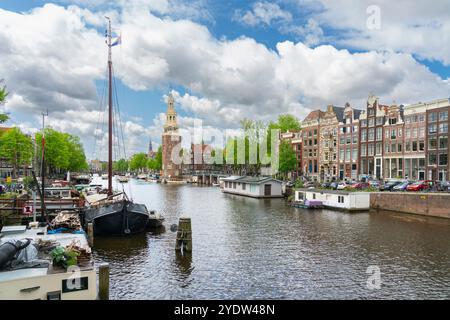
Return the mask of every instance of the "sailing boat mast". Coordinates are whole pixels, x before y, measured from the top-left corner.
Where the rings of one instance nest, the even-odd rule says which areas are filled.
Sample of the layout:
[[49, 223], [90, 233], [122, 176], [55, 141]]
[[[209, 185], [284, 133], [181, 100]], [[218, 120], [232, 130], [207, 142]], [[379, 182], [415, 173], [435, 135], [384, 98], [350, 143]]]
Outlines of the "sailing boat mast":
[[112, 138], [113, 140], [112, 134], [113, 112], [112, 89], [112, 35], [111, 20], [109, 17], [105, 17], [108, 21], [107, 41], [108, 49], [108, 60], [109, 82], [109, 117], [108, 130], [109, 128], [108, 137], [108, 196], [112, 196], [113, 193], [112, 190]]

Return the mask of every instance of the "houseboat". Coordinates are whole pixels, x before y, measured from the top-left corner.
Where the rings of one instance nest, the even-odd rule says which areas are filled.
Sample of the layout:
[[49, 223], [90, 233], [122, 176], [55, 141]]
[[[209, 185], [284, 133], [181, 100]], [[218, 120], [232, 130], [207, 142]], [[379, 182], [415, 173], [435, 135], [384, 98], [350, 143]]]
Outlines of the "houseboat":
[[[45, 227], [34, 226], [28, 229], [24, 226], [3, 227], [0, 237], [0, 300], [96, 300], [98, 295], [96, 269], [91, 254], [91, 250], [87, 242], [85, 234], [81, 232], [73, 233], [52, 233]], [[57, 265], [50, 254], [55, 247], [64, 250], [70, 247], [84, 253], [78, 256], [76, 266], [73, 270]]]
[[257, 198], [278, 198], [283, 197], [282, 188], [282, 181], [274, 179], [270, 177], [266, 177], [260, 176], [256, 177], [244, 176], [233, 176], [222, 179], [223, 183], [223, 187], [222, 191], [226, 193], [239, 195]]
[[370, 210], [370, 192], [350, 192], [335, 190], [309, 189], [300, 189], [295, 191], [294, 206], [304, 207], [308, 207], [308, 204], [319, 204], [320, 202], [321, 207], [326, 208], [348, 211], [366, 211]]

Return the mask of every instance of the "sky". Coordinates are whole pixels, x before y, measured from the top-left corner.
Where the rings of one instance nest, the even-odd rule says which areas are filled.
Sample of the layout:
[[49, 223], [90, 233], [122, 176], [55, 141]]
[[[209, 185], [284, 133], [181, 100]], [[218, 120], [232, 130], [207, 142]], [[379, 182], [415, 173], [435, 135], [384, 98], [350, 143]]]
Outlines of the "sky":
[[201, 120], [205, 136], [227, 131], [235, 135], [243, 118], [266, 121], [276, 120], [279, 114], [292, 113], [301, 120], [313, 109], [325, 109], [328, 104], [343, 106], [347, 101], [355, 108], [363, 109], [368, 96], [375, 93], [384, 104], [408, 104], [450, 97], [450, 2], [446, 0], [427, 1], [341, 0], [214, 1], [210, 0], [122, 0], [116, 1], [94, 0], [0, 0], [0, 74], [9, 92], [8, 101], [0, 109], [10, 113], [11, 123], [30, 133], [41, 127], [41, 113], [48, 110], [47, 123], [55, 129], [79, 135], [85, 147], [87, 158], [104, 157], [106, 137], [101, 125], [102, 95], [106, 70], [107, 48], [104, 42], [105, 16], [111, 17], [115, 32], [122, 35], [122, 45], [112, 49], [120, 111], [127, 155], [147, 150], [150, 138], [155, 149], [160, 144], [168, 91], [175, 97], [181, 131], [185, 133], [192, 131], [192, 124]]

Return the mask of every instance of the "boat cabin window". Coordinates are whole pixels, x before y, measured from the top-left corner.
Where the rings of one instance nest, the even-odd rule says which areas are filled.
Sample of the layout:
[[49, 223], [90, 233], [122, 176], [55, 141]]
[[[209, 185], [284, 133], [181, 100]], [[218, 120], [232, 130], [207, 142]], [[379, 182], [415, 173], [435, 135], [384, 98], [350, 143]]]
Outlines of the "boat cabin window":
[[313, 193], [313, 199], [316, 199], [316, 195], [317, 194]]

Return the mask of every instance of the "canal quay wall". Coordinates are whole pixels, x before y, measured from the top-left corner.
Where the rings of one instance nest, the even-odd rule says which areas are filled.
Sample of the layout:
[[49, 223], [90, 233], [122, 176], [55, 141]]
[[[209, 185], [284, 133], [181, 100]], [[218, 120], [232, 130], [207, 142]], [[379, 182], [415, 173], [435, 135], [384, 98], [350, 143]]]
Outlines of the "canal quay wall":
[[412, 193], [390, 192], [373, 192], [370, 197], [370, 204], [371, 210], [384, 210], [401, 212], [406, 213], [437, 217], [450, 219], [450, 194], [444, 194], [438, 193], [434, 194], [430, 193]]

